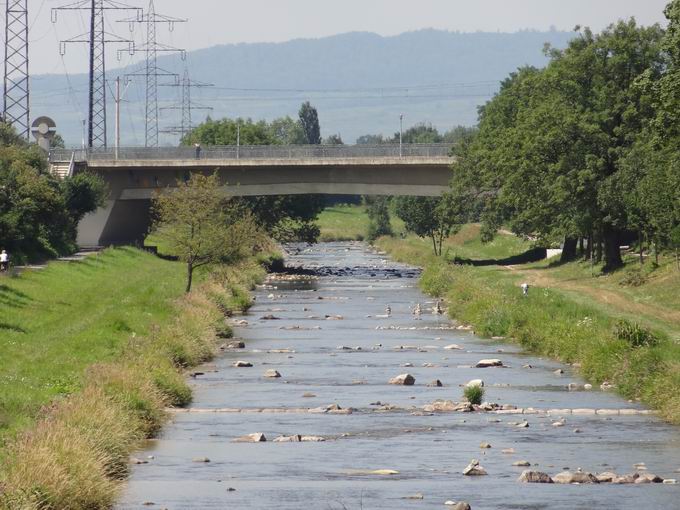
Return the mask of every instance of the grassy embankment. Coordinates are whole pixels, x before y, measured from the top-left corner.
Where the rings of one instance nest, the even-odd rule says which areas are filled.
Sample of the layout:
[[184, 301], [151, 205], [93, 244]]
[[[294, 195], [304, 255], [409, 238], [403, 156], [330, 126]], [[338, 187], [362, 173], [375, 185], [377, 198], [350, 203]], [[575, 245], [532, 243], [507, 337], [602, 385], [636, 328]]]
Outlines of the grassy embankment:
[[[420, 284], [425, 293], [446, 298], [451, 317], [473, 326], [477, 334], [488, 337], [503, 336], [533, 352], [578, 365], [584, 377], [594, 383], [612, 382], [622, 396], [639, 399], [658, 410], [665, 419], [680, 425], [680, 276], [671, 257], [661, 258], [659, 268], [654, 268], [649, 259], [641, 270], [636, 254], [625, 255], [626, 268], [606, 276], [600, 275], [601, 266], [591, 267], [589, 262], [574, 262], [562, 265], [547, 261], [518, 265], [463, 266], [450, 263], [455, 259], [502, 259], [525, 252], [532, 245], [511, 235], [499, 234], [493, 242], [486, 244], [480, 242], [478, 226], [468, 225], [445, 243], [443, 259], [432, 256], [431, 242], [410, 236], [405, 239], [381, 238], [375, 244], [397, 260], [425, 267]], [[525, 281], [531, 284], [529, 296], [523, 299], [518, 285]], [[640, 324], [642, 328], [627, 329], [618, 324], [621, 319]], [[344, 214], [364, 215], [360, 210], [349, 208]]]
[[[321, 230], [320, 241], [326, 242], [331, 241], [344, 241], [363, 240], [368, 232], [369, 220], [365, 211], [365, 207], [360, 205], [337, 205], [335, 206], [326, 208], [319, 216], [317, 223]], [[393, 216], [391, 222], [393, 231], [397, 235], [404, 231], [404, 225], [401, 220]]]
[[0, 325], [2, 352], [0, 363], [0, 509], [72, 509], [107, 508], [114, 503], [117, 488], [128, 471], [128, 455], [146, 438], [158, 431], [165, 419], [164, 408], [169, 405], [185, 405], [192, 397], [182, 371], [212, 357], [218, 345], [216, 333], [230, 334], [223, 317], [231, 311], [249, 307], [248, 289], [265, 274], [261, 266], [253, 261], [205, 276], [194, 292], [184, 295], [183, 266], [131, 248], [109, 249], [78, 263], [52, 263], [43, 271], [27, 272], [16, 278], [0, 278], [0, 299], [3, 311]]

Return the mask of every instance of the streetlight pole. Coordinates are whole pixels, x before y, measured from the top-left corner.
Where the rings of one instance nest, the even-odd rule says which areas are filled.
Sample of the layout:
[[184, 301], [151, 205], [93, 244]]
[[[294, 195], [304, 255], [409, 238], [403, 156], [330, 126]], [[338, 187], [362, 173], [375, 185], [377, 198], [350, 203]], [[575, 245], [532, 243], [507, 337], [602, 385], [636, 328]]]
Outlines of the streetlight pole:
[[404, 115], [400, 113], [400, 122], [399, 143], [399, 158], [403, 157], [403, 146], [402, 142], [403, 134], [403, 119]]
[[236, 153], [236, 159], [240, 159], [240, 121], [241, 120], [237, 121], [237, 134]]

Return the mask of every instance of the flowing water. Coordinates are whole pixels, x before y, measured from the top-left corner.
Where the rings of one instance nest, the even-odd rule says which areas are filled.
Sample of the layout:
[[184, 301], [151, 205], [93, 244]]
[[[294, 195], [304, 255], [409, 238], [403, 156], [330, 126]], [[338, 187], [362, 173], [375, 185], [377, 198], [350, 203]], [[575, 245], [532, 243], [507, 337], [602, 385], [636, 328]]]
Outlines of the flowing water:
[[[645, 463], [648, 471], [664, 478], [680, 478], [680, 430], [646, 414], [571, 414], [570, 409], [643, 409], [607, 391], [567, 391], [568, 382], [584, 383], [566, 366], [524, 354], [514, 346], [475, 337], [470, 331], [456, 330], [448, 319], [431, 313], [432, 302], [417, 289], [417, 270], [385, 259], [360, 243], [328, 243], [298, 250], [287, 262], [319, 270], [320, 278], [273, 282], [256, 291], [256, 303], [235, 334], [246, 342], [246, 349], [225, 352], [192, 381], [196, 398], [189, 412], [176, 413], [159, 438], [136, 456], [150, 461], [134, 467], [119, 508], [216, 509], [422, 509], [443, 508], [446, 500], [467, 500], [474, 509], [680, 509], [680, 485], [575, 485], [523, 484], [516, 481], [524, 468], [511, 465], [517, 460], [528, 460], [536, 469], [553, 475], [565, 468], [624, 473], [635, 472], [634, 463]], [[476, 377], [484, 380], [489, 401], [539, 409], [565, 409], [551, 414], [425, 413], [421, 408], [437, 399], [461, 400], [461, 385]], [[272, 442], [278, 435], [321, 435], [325, 442]], [[461, 472], [473, 458], [478, 459], [489, 476], [463, 476]], [[417, 379], [414, 386], [387, 385], [389, 379], [407, 371]], [[256, 432], [265, 433], [267, 443], [233, 443], [234, 438]], [[354, 409], [352, 414], [305, 412], [331, 404]], [[500, 358], [508, 368], [471, 368], [482, 358]], [[279, 370], [282, 378], [263, 378], [267, 369]], [[233, 368], [236, 359], [252, 363], [252, 368]], [[418, 302], [424, 310], [418, 321], [411, 311]], [[427, 383], [438, 378], [444, 387], [428, 387]], [[565, 426], [554, 427], [551, 423], [565, 417]], [[392, 474], [371, 474], [372, 470], [391, 470]], [[443, 347], [456, 343], [463, 349], [450, 350]], [[527, 420], [529, 428], [518, 428], [516, 423]], [[392, 308], [391, 317], [384, 317], [387, 304]], [[480, 449], [480, 442], [489, 442], [492, 448]], [[388, 411], [377, 403], [398, 406]], [[405, 499], [420, 493], [423, 499]], [[204, 456], [211, 462], [194, 462]], [[501, 452], [512, 447], [514, 454]]]

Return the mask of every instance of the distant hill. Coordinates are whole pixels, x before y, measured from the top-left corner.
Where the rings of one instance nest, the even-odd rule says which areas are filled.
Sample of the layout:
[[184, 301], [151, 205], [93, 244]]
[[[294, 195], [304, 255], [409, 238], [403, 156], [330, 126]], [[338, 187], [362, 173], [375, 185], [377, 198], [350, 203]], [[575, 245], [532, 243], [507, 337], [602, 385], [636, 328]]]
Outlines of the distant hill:
[[[295, 116], [300, 103], [309, 99], [319, 110], [323, 136], [339, 132], [346, 143], [352, 143], [359, 135], [370, 133], [392, 134], [399, 129], [399, 114], [403, 113], [405, 126], [427, 121], [443, 130], [458, 124], [471, 125], [476, 122], [477, 106], [484, 103], [498, 88], [498, 83], [518, 67], [528, 65], [542, 67], [547, 63], [543, 50], [545, 42], [564, 48], [573, 33], [524, 31], [514, 33], [459, 33], [428, 29], [387, 37], [370, 33], [354, 32], [318, 39], [300, 39], [282, 43], [268, 43], [221, 45], [188, 53], [186, 63], [194, 80], [211, 83], [215, 86], [191, 90], [194, 101], [213, 108], [212, 117], [235, 116], [269, 119], [284, 115]], [[80, 144], [82, 130], [80, 121], [85, 115], [87, 92], [86, 75], [44, 75], [32, 77], [33, 116], [48, 115], [54, 117], [69, 146]], [[144, 92], [143, 78], [136, 78], [129, 90], [122, 116], [123, 144], [143, 144]], [[181, 74], [185, 64], [173, 56], [159, 58], [159, 66]], [[161, 87], [162, 103], [168, 105], [179, 97], [179, 89]], [[162, 125], [178, 125], [179, 111], [167, 109], [162, 116]], [[110, 144], [113, 136], [113, 102], [109, 101]], [[165, 135], [162, 139], [164, 144], [176, 144], [177, 136]], [[132, 70], [108, 69], [109, 78]], [[200, 121], [207, 113], [203, 111], [193, 111], [194, 122]]]

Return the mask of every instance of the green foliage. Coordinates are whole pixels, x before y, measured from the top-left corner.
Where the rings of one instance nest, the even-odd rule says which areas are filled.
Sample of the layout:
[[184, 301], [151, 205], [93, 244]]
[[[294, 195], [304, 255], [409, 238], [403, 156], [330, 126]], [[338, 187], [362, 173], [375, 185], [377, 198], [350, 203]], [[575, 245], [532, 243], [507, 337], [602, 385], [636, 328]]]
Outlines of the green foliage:
[[75, 224], [79, 221], [87, 214], [103, 206], [107, 193], [107, 186], [103, 179], [99, 176], [95, 174], [87, 172], [82, 172], [70, 177], [66, 178], [60, 183], [64, 197], [66, 207]]
[[322, 141], [326, 145], [343, 145], [344, 143], [340, 135], [341, 134], [332, 134]]
[[460, 219], [459, 206], [451, 200], [450, 194], [443, 197], [412, 197], [404, 196], [395, 198], [395, 212], [405, 223], [406, 229], [421, 237], [428, 237], [432, 240], [434, 255], [442, 255], [442, 242], [453, 233], [457, 232], [460, 227]]
[[657, 345], [659, 342], [659, 338], [657, 334], [637, 323], [621, 319], [615, 325], [613, 331], [614, 337], [627, 343], [634, 347], [651, 346]]
[[638, 267], [631, 269], [627, 271], [625, 276], [618, 283], [623, 286], [638, 287], [645, 284], [648, 280], [648, 276]]
[[[300, 241], [305, 242], [315, 242], [318, 235], [313, 223], [324, 206], [323, 198], [319, 195], [279, 195], [277, 196], [265, 196], [243, 197], [233, 201], [252, 214], [256, 223], [280, 242]], [[264, 120], [256, 122], [250, 119], [227, 119], [215, 120], [209, 119], [195, 128], [181, 140], [182, 145], [191, 145], [198, 143], [205, 146], [216, 145], [235, 145], [237, 141], [237, 132], [240, 128], [240, 144], [245, 145], [268, 145], [303, 144], [307, 143], [305, 131], [301, 122], [288, 117], [273, 120], [270, 124]]]
[[153, 208], [155, 218], [154, 227], [157, 236], [170, 252], [187, 264], [187, 278], [186, 293], [191, 290], [194, 269], [204, 266], [219, 263], [233, 263], [253, 254], [260, 240], [259, 231], [251, 216], [245, 214], [229, 201], [223, 192], [217, 175], [205, 176], [194, 172], [188, 181], [178, 181], [178, 189], [158, 196], [154, 199]]
[[310, 145], [317, 145], [322, 143], [321, 137], [318, 113], [315, 107], [312, 106], [309, 101], [302, 103], [299, 112], [299, 121], [305, 136], [305, 142]]
[[197, 143], [208, 146], [213, 145], [236, 145], [238, 140], [243, 146], [256, 145], [275, 145], [298, 144], [304, 143], [304, 134], [301, 124], [289, 117], [274, 119], [271, 123], [262, 120], [256, 122], [249, 118], [245, 119], [240, 118], [234, 119], [225, 118], [218, 120], [209, 119], [197, 126], [180, 141], [182, 145], [191, 146]]
[[[454, 170], [453, 192], [458, 198], [467, 197], [469, 212], [479, 211], [489, 234], [504, 225], [517, 234], [534, 237], [545, 245], [559, 239], [585, 237], [604, 243], [605, 270], [614, 269], [623, 265], [619, 247], [622, 232], [628, 229], [638, 230], [649, 225], [648, 201], [656, 201], [657, 216], [669, 216], [673, 202], [669, 197], [678, 188], [668, 187], [668, 178], [652, 177], [645, 183], [648, 164], [642, 164], [655, 153], [641, 148], [634, 158], [629, 155], [654, 118], [654, 88], [643, 83], [657, 83], [664, 69], [663, 31], [659, 26], [641, 27], [632, 20], [615, 23], [599, 34], [583, 29], [564, 51], [547, 48], [551, 61], [546, 69], [523, 68], [514, 73], [502, 84], [500, 92], [480, 110], [479, 131], [473, 140], [466, 139], [458, 149], [459, 163]], [[658, 226], [650, 229], [656, 232], [668, 231]]]
[[464, 397], [470, 404], [477, 405], [481, 405], [483, 401], [485, 390], [481, 385], [474, 385], [470, 386], [465, 386], [463, 393]]
[[393, 235], [390, 219], [389, 208], [390, 197], [378, 196], [367, 196], [363, 198], [369, 220], [369, 223], [366, 234], [366, 239], [371, 242], [382, 236], [389, 236]]
[[47, 163], [44, 152], [35, 145], [31, 145], [17, 136], [11, 127], [0, 121], [0, 247], [8, 251], [14, 263], [20, 263], [27, 260], [42, 259], [68, 253], [75, 249], [76, 228], [79, 220], [87, 213], [95, 210], [103, 202], [105, 187], [102, 180], [89, 174], [82, 174], [60, 181], [47, 172]]

